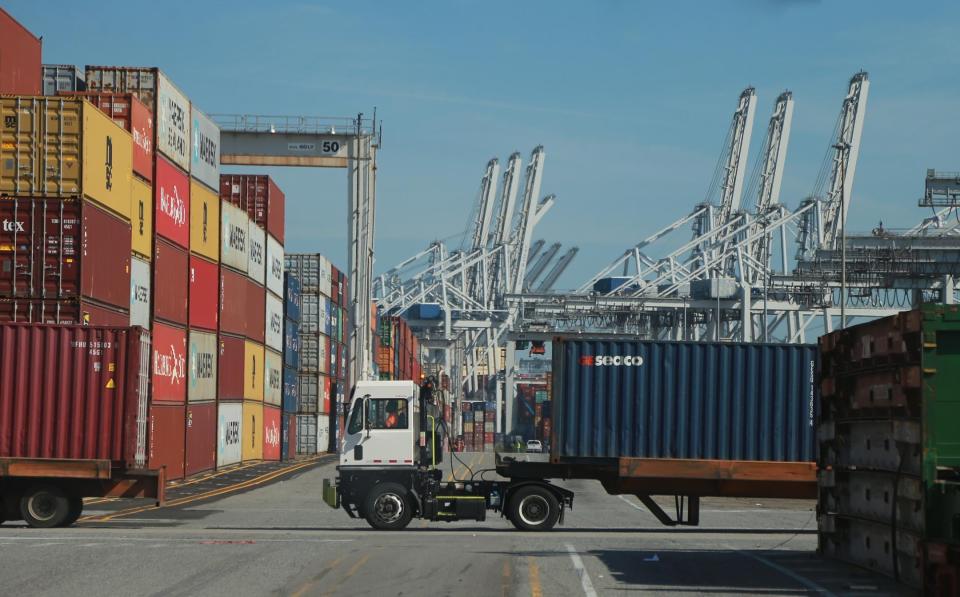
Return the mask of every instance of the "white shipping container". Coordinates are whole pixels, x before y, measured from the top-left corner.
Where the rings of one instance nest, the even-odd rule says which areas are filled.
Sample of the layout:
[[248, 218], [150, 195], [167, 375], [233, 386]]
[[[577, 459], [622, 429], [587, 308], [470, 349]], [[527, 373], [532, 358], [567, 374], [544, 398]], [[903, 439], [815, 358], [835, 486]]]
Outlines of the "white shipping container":
[[282, 352], [283, 348], [284, 336], [283, 301], [272, 293], [267, 291], [265, 305], [266, 305], [265, 316], [265, 344], [269, 347], [277, 351]]
[[189, 358], [188, 385], [187, 390], [188, 402], [197, 402], [215, 400], [217, 396], [217, 377], [218, 343], [216, 334], [191, 329], [189, 333]]
[[267, 252], [266, 271], [266, 288], [278, 296], [283, 296], [284, 292], [284, 248], [282, 244], [271, 236], [267, 234], [266, 241]]
[[219, 193], [220, 155], [221, 133], [219, 127], [206, 115], [193, 107], [192, 112], [192, 154], [190, 172], [193, 177]]
[[328, 297], [329, 297], [331, 293], [332, 282], [331, 263], [328, 259], [321, 255], [319, 258], [319, 270], [318, 274], [320, 293]]
[[328, 452], [330, 445], [330, 419], [329, 415], [322, 414], [317, 417], [317, 452], [320, 453]]
[[157, 135], [157, 149], [184, 170], [189, 172], [191, 163], [190, 157], [190, 103], [186, 96], [161, 72], [157, 82], [157, 113], [156, 117]]
[[130, 268], [131, 289], [130, 300], [130, 325], [150, 329], [151, 301], [151, 269], [150, 262], [132, 256]]
[[233, 403], [220, 402], [218, 408], [217, 468], [224, 466], [241, 462], [242, 414], [242, 403], [237, 402]]
[[265, 231], [254, 222], [250, 220], [248, 231], [248, 258], [247, 273], [250, 278], [262, 285], [264, 284], [265, 280], [266, 250], [266, 236]]
[[282, 406], [283, 364], [281, 354], [269, 349], [265, 350], [264, 368], [264, 402], [269, 405], [278, 406]]
[[224, 265], [246, 274], [249, 260], [249, 235], [250, 221], [246, 212], [225, 201], [221, 201], [221, 261]]

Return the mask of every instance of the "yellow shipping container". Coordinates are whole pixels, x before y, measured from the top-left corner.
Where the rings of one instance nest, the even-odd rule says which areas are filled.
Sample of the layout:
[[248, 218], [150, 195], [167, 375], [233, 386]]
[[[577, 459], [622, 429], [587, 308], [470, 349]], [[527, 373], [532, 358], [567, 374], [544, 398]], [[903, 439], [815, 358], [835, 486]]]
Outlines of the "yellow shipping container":
[[133, 177], [131, 187], [132, 191], [131, 195], [130, 216], [132, 228], [132, 251], [137, 254], [149, 260], [152, 258], [153, 220], [153, 193], [150, 184], [137, 177]]
[[248, 341], [245, 341], [244, 370], [244, 393], [243, 397], [248, 400], [252, 400], [263, 403], [264, 349], [263, 345]]
[[132, 136], [88, 101], [77, 98], [57, 97], [5, 96], [0, 99], [3, 126], [0, 130], [0, 193], [54, 197], [87, 197], [129, 220], [130, 212], [132, 173]]
[[244, 401], [243, 406], [243, 421], [241, 425], [242, 438], [241, 451], [241, 455], [242, 461], [263, 460], [263, 403]]
[[219, 261], [220, 197], [201, 183], [191, 179], [190, 188], [190, 248], [192, 252], [206, 257], [216, 262]]

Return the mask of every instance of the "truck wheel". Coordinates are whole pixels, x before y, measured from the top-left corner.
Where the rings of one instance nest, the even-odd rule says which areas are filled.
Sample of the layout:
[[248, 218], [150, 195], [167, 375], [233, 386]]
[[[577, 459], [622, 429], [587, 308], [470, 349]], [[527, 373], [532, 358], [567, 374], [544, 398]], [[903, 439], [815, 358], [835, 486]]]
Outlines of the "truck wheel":
[[365, 509], [367, 522], [374, 528], [381, 530], [400, 530], [406, 527], [412, 518], [412, 508], [405, 488], [395, 483], [383, 483], [376, 486], [367, 498]]
[[20, 508], [22, 516], [29, 526], [35, 528], [51, 528], [59, 526], [66, 520], [70, 513], [70, 501], [58, 487], [51, 485], [39, 485], [30, 488], [24, 494], [20, 501]]
[[83, 497], [71, 496], [66, 499], [68, 499], [70, 510], [66, 519], [62, 522], [60, 526], [67, 527], [72, 525], [81, 517], [83, 510]]
[[560, 518], [560, 505], [555, 495], [548, 489], [536, 485], [523, 487], [517, 490], [511, 498], [507, 516], [517, 529], [525, 531], [547, 531], [553, 528]]

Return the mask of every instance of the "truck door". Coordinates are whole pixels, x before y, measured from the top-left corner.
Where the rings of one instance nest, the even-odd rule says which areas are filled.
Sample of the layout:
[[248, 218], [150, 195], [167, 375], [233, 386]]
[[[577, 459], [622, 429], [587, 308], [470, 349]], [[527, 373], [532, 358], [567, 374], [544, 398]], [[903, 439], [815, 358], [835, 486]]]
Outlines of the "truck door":
[[412, 466], [414, 462], [414, 424], [410, 398], [390, 397], [371, 397], [367, 395], [355, 401], [348, 423], [341, 460], [341, 465], [404, 466]]

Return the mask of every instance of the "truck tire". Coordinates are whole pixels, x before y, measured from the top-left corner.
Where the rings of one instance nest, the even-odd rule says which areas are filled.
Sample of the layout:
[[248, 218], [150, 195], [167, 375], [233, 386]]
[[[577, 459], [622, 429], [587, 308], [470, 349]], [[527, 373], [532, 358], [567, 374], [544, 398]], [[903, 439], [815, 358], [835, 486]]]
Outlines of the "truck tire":
[[517, 529], [524, 531], [547, 531], [553, 528], [559, 520], [560, 514], [560, 505], [554, 493], [547, 488], [535, 485], [528, 485], [520, 488], [511, 496], [507, 513], [507, 517]]
[[374, 528], [380, 530], [402, 530], [407, 526], [412, 518], [413, 510], [407, 491], [403, 486], [395, 483], [380, 483], [372, 490], [367, 499], [364, 510], [367, 521]]
[[70, 502], [61, 489], [53, 485], [37, 485], [28, 489], [21, 498], [20, 503], [21, 514], [29, 526], [35, 528], [51, 528], [59, 526], [70, 516]]
[[72, 525], [81, 517], [83, 510], [83, 498], [76, 496], [69, 496], [68, 499], [70, 507], [70, 511], [66, 519], [62, 522], [60, 526], [67, 527]]

